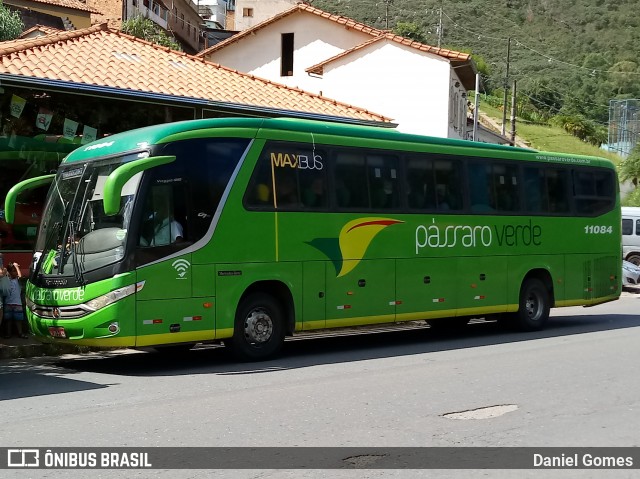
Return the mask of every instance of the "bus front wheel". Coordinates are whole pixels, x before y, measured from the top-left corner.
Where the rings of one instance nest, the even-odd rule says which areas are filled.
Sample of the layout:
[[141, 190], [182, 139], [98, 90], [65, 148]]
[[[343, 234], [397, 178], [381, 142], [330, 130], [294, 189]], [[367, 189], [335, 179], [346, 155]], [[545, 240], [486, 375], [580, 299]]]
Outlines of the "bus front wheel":
[[253, 293], [242, 300], [237, 310], [234, 326], [234, 333], [229, 345], [238, 359], [249, 361], [256, 361], [266, 359], [276, 354], [281, 348], [284, 342], [285, 331], [284, 326], [284, 317], [281, 306], [272, 296], [262, 293]]
[[534, 331], [541, 330], [544, 326], [549, 318], [550, 306], [550, 296], [548, 291], [543, 282], [535, 278], [529, 278], [522, 284], [519, 301], [519, 309], [515, 316], [516, 322], [516, 326], [523, 331]]

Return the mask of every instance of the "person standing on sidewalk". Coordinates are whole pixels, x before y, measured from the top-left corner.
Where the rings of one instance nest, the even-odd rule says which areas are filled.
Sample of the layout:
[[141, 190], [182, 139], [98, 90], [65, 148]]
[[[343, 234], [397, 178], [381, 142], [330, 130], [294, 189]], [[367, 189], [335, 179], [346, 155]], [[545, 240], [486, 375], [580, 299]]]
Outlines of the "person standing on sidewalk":
[[27, 338], [24, 313], [21, 296], [21, 289], [19, 281], [21, 275], [18, 263], [11, 263], [6, 266], [10, 281], [9, 293], [5, 299], [4, 314], [4, 318], [3, 323], [5, 323], [4, 334], [4, 338], [10, 338], [14, 324], [17, 335], [22, 338]]

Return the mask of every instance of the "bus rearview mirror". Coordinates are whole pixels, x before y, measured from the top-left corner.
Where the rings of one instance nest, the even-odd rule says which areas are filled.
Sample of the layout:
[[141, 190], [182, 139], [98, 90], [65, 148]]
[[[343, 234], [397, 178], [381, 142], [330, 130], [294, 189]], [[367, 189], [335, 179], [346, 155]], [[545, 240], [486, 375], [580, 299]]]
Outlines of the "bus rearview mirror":
[[173, 162], [177, 158], [174, 156], [156, 156], [135, 160], [121, 165], [112, 172], [107, 178], [104, 185], [103, 199], [104, 211], [107, 216], [112, 216], [118, 214], [120, 208], [122, 188], [136, 174], [154, 167]]
[[15, 209], [18, 195], [24, 191], [36, 188], [51, 183], [55, 177], [55, 174], [51, 174], [43, 176], [31, 178], [23, 181], [13, 186], [8, 192], [5, 201], [5, 219], [6, 223], [11, 224], [15, 221]]

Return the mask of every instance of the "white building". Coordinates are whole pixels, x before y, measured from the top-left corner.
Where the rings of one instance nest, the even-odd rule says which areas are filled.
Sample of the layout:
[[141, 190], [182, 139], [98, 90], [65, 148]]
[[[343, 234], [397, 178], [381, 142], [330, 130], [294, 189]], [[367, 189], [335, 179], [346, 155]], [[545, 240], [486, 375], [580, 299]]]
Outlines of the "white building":
[[[467, 91], [475, 87], [475, 66], [469, 54], [442, 49], [420, 43], [368, 26], [346, 17], [330, 14], [306, 4], [298, 4], [269, 18], [198, 54], [210, 61], [238, 70], [374, 111], [393, 119], [401, 131], [441, 137], [466, 138]], [[236, 8], [236, 19], [240, 12]]]
[[208, 9], [207, 17], [203, 16], [203, 19], [212, 22], [219, 24], [222, 28], [226, 28], [227, 3], [226, 0], [199, 0], [198, 5], [202, 16], [202, 10]]
[[235, 9], [234, 24], [227, 27], [230, 29], [240, 31], [250, 28], [265, 20], [266, 20], [290, 8], [300, 0], [236, 0], [231, 2], [236, 6], [230, 4], [230, 8]]

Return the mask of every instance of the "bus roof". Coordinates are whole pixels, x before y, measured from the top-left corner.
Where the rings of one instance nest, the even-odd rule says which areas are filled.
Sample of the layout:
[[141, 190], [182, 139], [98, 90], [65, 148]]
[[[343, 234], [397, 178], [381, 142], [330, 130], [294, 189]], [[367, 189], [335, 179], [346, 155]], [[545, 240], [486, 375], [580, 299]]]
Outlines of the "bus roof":
[[65, 158], [64, 163], [82, 161], [139, 150], [146, 145], [159, 144], [192, 134], [197, 135], [199, 130], [222, 129], [235, 135], [249, 138], [260, 137], [260, 131], [288, 131], [340, 137], [353, 137], [377, 140], [450, 147], [458, 154], [472, 154], [470, 149], [485, 157], [489, 151], [500, 152], [502, 157], [514, 152], [523, 159], [573, 164], [613, 167], [613, 163], [605, 158], [550, 152], [544, 152], [532, 149], [485, 143], [410, 134], [387, 128], [290, 118], [233, 118], [223, 118], [192, 120], [154, 125], [120, 133], [97, 140], [75, 150]]

